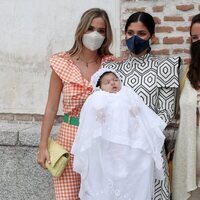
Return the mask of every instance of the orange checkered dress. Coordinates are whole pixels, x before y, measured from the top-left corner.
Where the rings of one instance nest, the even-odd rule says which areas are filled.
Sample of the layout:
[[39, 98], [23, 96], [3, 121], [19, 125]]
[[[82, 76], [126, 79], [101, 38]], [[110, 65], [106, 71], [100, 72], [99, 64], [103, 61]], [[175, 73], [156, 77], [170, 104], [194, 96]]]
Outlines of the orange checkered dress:
[[[68, 54], [64, 53], [59, 53], [50, 57], [50, 64], [52, 68], [60, 78], [63, 83], [63, 112], [68, 114], [70, 116], [79, 117], [82, 106], [88, 96], [92, 91], [92, 87], [90, 83], [82, 76], [78, 68], [75, 64], [70, 58]], [[61, 177], [57, 178], [54, 177], [54, 185], [56, 200], [75, 200], [79, 199], [78, 195], [80, 186], [80, 178], [79, 174], [75, 173], [73, 170], [73, 156]], [[77, 130], [77, 126], [76, 126], [62, 122], [57, 138], [57, 142], [66, 148], [71, 153], [71, 149]], [[114, 60], [112, 56], [106, 56], [102, 58], [102, 62]]]

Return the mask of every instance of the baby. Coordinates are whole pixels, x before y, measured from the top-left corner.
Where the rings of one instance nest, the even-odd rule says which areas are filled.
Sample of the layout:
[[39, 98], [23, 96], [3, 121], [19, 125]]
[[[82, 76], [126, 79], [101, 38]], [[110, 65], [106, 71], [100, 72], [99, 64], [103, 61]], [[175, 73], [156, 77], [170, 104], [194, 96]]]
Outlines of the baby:
[[150, 108], [144, 104], [142, 100], [131, 88], [123, 86], [117, 73], [110, 69], [102, 68], [93, 75], [91, 80], [94, 92], [87, 99], [82, 109], [80, 117], [80, 123], [76, 137], [72, 149], [72, 154], [74, 154], [74, 171], [80, 173], [81, 177], [81, 186], [79, 195], [81, 200], [111, 200], [115, 199], [126, 200], [151, 200], [153, 194], [154, 178], [163, 179], [163, 171], [161, 151], [165, 138], [162, 132], [166, 125]]
[[[92, 80], [93, 84], [93, 89], [97, 91], [98, 90], [100, 89], [109, 93], [116, 93], [120, 91], [122, 87], [121, 83], [120, 78], [117, 73], [111, 70], [106, 68], [104, 68], [100, 70], [93, 76]], [[138, 107], [131, 105], [132, 107], [129, 111], [131, 112], [129, 113], [133, 115], [133, 116], [137, 114], [138, 112], [139, 107]], [[98, 80], [97, 82], [95, 81]], [[98, 116], [98, 113], [97, 114]]]

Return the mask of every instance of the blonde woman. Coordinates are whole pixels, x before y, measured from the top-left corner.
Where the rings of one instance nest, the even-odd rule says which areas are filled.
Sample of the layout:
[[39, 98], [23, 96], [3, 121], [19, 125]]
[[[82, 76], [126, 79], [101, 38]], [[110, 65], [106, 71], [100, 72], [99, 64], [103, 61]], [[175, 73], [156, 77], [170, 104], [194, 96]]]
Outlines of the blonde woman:
[[[41, 135], [38, 155], [37, 156], [37, 160], [38, 164], [45, 168], [45, 161], [49, 161], [49, 154], [47, 148], [47, 143], [59, 105], [61, 93], [63, 93], [63, 105], [64, 121], [61, 125], [57, 138], [57, 142], [66, 148], [70, 152], [79, 123], [79, 115], [83, 104], [88, 96], [92, 92], [92, 87], [90, 83], [90, 78], [100, 67], [103, 62], [113, 59], [112, 55], [109, 50], [109, 47], [112, 41], [112, 32], [108, 16], [104, 10], [97, 8], [93, 8], [88, 10], [82, 15], [75, 34], [75, 41], [72, 48], [68, 52], [63, 52], [53, 55], [50, 59], [50, 63], [52, 70], [50, 82], [48, 99], [41, 129]], [[80, 187], [80, 176], [72, 170], [72, 166], [73, 158], [72, 158], [62, 176], [58, 178], [54, 178], [54, 184], [56, 200], [74, 200], [79, 199], [78, 194]]]

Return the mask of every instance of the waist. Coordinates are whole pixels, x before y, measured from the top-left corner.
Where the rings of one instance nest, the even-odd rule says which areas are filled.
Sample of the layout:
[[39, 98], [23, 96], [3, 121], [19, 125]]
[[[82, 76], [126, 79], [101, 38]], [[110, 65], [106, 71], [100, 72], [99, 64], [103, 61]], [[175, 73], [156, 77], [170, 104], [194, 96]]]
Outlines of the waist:
[[64, 122], [72, 125], [77, 126], [79, 125], [79, 117], [75, 117], [71, 116], [68, 114], [64, 114]]

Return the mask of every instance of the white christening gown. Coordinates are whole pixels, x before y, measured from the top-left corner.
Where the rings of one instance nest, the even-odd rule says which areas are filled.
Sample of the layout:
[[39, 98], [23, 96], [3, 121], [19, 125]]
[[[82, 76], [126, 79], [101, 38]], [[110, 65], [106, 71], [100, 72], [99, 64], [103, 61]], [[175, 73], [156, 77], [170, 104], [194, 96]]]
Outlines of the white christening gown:
[[80, 124], [78, 130], [72, 149], [72, 154], [74, 154], [74, 171], [80, 173], [81, 177], [81, 186], [79, 195], [81, 200], [151, 200], [153, 192], [154, 180], [157, 178], [162, 180], [164, 176], [163, 167], [163, 160], [161, 155], [161, 151], [165, 138], [162, 132], [166, 125], [165, 122], [143, 103], [142, 99], [128, 87], [123, 86], [119, 92], [115, 93], [110, 93], [100, 90], [95, 92], [87, 98], [80, 115]]

